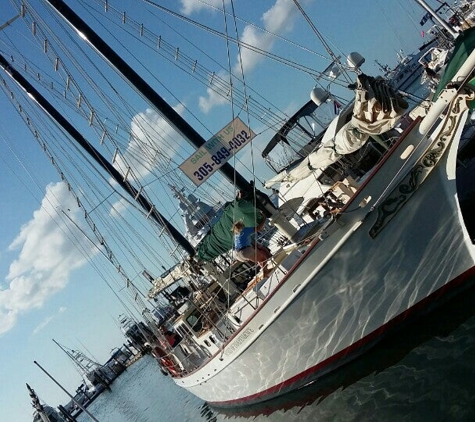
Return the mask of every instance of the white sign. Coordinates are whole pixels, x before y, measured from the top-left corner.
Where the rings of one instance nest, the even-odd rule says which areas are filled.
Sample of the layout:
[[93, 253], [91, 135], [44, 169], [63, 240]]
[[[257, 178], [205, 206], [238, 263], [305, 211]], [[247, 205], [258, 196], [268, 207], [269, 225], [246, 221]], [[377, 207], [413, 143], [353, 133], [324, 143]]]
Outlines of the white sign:
[[244, 124], [241, 119], [237, 117], [204, 144], [189, 158], [178, 167], [191, 179], [196, 186], [200, 186], [205, 181], [232, 157], [237, 152], [251, 141], [255, 136], [254, 132]]

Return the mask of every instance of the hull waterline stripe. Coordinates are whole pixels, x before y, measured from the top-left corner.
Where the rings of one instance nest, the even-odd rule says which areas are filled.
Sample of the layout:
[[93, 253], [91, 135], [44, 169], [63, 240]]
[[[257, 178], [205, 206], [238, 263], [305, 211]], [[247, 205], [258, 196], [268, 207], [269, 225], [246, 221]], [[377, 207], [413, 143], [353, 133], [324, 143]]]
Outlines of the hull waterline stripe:
[[360, 350], [365, 346], [369, 346], [379, 340], [385, 335], [402, 324], [408, 317], [414, 317], [420, 311], [427, 308], [432, 303], [445, 296], [451, 291], [462, 285], [467, 279], [475, 275], [475, 266], [474, 266], [432, 293], [388, 322], [351, 345], [332, 356], [285, 381], [258, 393], [238, 399], [225, 401], [216, 402], [208, 401], [209, 404], [216, 407], [230, 407], [240, 405], [251, 404], [258, 401], [265, 401], [267, 396], [272, 399], [280, 390], [291, 390], [289, 387], [320, 371], [326, 374], [331, 370], [330, 366], [335, 364], [339, 361], [343, 360], [351, 355], [357, 356], [356, 352]]

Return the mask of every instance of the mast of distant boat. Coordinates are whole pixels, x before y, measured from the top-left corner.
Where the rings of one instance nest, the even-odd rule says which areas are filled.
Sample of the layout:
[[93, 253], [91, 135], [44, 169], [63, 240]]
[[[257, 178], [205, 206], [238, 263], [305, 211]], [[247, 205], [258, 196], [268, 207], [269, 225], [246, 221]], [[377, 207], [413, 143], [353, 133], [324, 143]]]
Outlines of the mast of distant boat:
[[99, 422], [82, 404], [78, 401], [50, 374], [36, 361], [32, 362], [45, 373], [57, 386], [61, 388], [63, 392], [67, 394], [70, 399], [95, 422]]
[[459, 32], [455, 30], [446, 22], [429, 6], [425, 0], [416, 0], [416, 2], [428, 12], [455, 40], [459, 34]]

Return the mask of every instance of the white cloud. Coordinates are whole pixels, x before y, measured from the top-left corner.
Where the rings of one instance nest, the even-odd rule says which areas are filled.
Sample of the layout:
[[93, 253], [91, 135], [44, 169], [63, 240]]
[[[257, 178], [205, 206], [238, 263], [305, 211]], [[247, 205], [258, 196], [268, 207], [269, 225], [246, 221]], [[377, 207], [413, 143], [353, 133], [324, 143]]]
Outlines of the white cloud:
[[[193, 13], [201, 11], [202, 9], [213, 10], [208, 6], [210, 5], [216, 8], [222, 8], [222, 0], [208, 0], [205, 2], [197, 0], [181, 0], [182, 7], [181, 9], [182, 13], [186, 15], [190, 15]], [[227, 4], [230, 0], [226, 0]]]
[[109, 214], [112, 218], [116, 218], [124, 215], [127, 208], [128, 203], [125, 198], [121, 198], [112, 205]]
[[55, 314], [44, 319], [33, 331], [33, 335], [37, 334], [40, 331], [48, 325], [55, 317]]
[[81, 209], [78, 208], [75, 200], [63, 182], [48, 185], [40, 208], [34, 212], [32, 219], [22, 227], [19, 234], [9, 247], [10, 251], [19, 250], [18, 256], [10, 265], [9, 272], [6, 278], [7, 287], [0, 291], [0, 334], [12, 329], [20, 315], [32, 309], [39, 308], [53, 295], [65, 287], [73, 270], [84, 265], [86, 261], [79, 249], [87, 249], [91, 255], [95, 252], [85, 237], [66, 219], [61, 219], [61, 210], [67, 213], [73, 222], [78, 215], [79, 225], [84, 225]]
[[[114, 165], [123, 175], [127, 174], [127, 168], [132, 168], [136, 179], [143, 181], [152, 171], [156, 170], [159, 163], [170, 163], [172, 159], [178, 155], [176, 147], [180, 143], [172, 141], [179, 136], [173, 128], [155, 111], [150, 108], [145, 111], [137, 114], [133, 118], [131, 124], [131, 137], [124, 153], [117, 156]], [[110, 216], [114, 218], [124, 214], [128, 204], [124, 199], [121, 199], [114, 204], [109, 212]], [[183, 104], [179, 104], [172, 108], [179, 114], [183, 114], [185, 107]], [[111, 178], [109, 182], [113, 187], [117, 187], [117, 182]], [[129, 180], [132, 180], [129, 173]]]
[[[158, 162], [166, 157], [168, 161], [177, 155], [177, 151], [172, 140], [178, 136], [175, 131], [158, 113], [151, 109], [148, 109], [144, 112], [139, 113], [132, 118], [131, 129], [132, 136], [123, 155], [116, 158], [116, 166], [124, 175], [128, 166], [134, 169], [135, 176], [140, 179], [144, 179], [149, 174], [152, 169], [156, 168]], [[178, 114], [182, 114], [184, 110], [184, 104], [179, 104], [173, 108]]]
[[68, 309], [65, 307], [60, 307], [55, 315], [52, 315], [47, 317], [34, 329], [32, 334], [34, 335], [36, 334], [43, 329], [48, 325], [58, 316], [66, 311]]
[[[207, 87], [207, 96], [201, 96], [199, 99], [199, 106], [200, 110], [204, 113], [208, 113], [213, 107], [227, 103], [228, 103], [228, 99], [217, 93], [212, 87]], [[222, 72], [217, 73], [217, 77], [225, 80], [227, 76]], [[211, 86], [214, 84], [211, 82]]]
[[[263, 32], [251, 25], [246, 25], [240, 38], [244, 44], [248, 44], [265, 51], [270, 51], [275, 41], [275, 37], [271, 33], [282, 35], [291, 31], [299, 13], [292, 0], [277, 0], [274, 5], [263, 14], [261, 19], [267, 32]], [[244, 46], [241, 49], [242, 68], [245, 74], [253, 70], [260, 61], [263, 60], [264, 56], [249, 49]], [[213, 107], [222, 104], [227, 101], [223, 97], [216, 94], [215, 92], [208, 88], [207, 91], [207, 97], [200, 97], [199, 102], [200, 109], [207, 114]], [[237, 57], [233, 72], [237, 75], [241, 73], [241, 66]], [[194, 1], [190, 0], [190, 4]]]

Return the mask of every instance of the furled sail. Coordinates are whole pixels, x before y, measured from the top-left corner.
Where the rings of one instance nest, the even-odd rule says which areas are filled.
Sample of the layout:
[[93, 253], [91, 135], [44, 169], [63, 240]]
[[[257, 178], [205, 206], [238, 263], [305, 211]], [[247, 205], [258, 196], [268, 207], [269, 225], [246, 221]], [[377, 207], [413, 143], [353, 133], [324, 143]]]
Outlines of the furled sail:
[[330, 125], [322, 141], [321, 147], [306, 158], [296, 167], [287, 173], [283, 178], [279, 177], [279, 181], [295, 181], [304, 179], [318, 169], [323, 169], [336, 162], [344, 155], [355, 152], [363, 146], [371, 135], [379, 135], [395, 127], [401, 117], [408, 107], [407, 102], [393, 90], [386, 80], [380, 77], [375, 78], [360, 73], [355, 84], [355, 99], [351, 120], [340, 128], [341, 122], [347, 116], [339, 116]]

